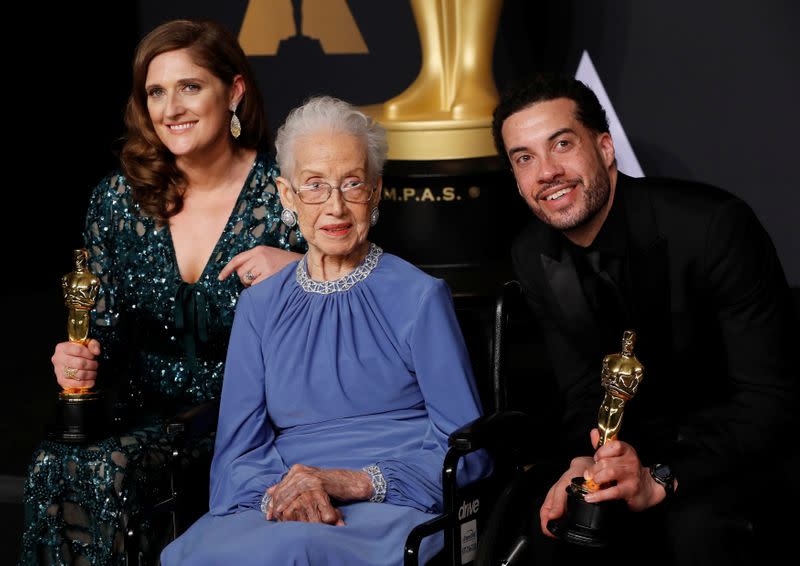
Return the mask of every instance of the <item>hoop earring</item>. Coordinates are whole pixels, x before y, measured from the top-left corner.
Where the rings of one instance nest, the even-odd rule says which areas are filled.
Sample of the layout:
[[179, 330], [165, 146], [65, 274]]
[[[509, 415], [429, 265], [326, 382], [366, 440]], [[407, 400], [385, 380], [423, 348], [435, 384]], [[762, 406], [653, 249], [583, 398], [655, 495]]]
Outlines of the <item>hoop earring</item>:
[[241, 123], [236, 113], [236, 105], [231, 110], [232, 114], [230, 122], [230, 132], [234, 139], [238, 139], [241, 134]]
[[297, 217], [295, 212], [287, 208], [283, 210], [280, 216], [282, 222], [289, 228], [293, 228], [297, 223]]
[[369, 223], [371, 227], [374, 227], [378, 222], [380, 215], [380, 213], [378, 207], [376, 207], [371, 210]]

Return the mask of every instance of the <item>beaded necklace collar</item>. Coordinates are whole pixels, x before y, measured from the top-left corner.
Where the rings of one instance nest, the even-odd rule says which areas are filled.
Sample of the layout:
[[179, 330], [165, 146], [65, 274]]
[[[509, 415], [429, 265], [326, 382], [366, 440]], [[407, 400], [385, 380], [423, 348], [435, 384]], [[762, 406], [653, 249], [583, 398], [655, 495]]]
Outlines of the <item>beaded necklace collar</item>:
[[324, 294], [347, 291], [356, 284], [366, 278], [376, 266], [383, 251], [379, 246], [371, 242], [367, 255], [357, 268], [345, 276], [335, 280], [327, 281], [317, 281], [312, 279], [308, 276], [306, 267], [307, 255], [298, 263], [296, 270], [296, 280], [299, 285], [304, 291], [313, 293]]

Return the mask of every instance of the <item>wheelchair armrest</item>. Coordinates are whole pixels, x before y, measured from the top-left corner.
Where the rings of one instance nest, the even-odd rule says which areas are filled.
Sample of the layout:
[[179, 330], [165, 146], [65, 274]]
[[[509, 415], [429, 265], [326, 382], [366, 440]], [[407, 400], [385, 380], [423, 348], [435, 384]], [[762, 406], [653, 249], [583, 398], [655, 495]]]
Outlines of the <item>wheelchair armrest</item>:
[[445, 550], [455, 554], [445, 557], [447, 564], [458, 564], [453, 529], [458, 524], [457, 493], [457, 469], [459, 460], [467, 454], [485, 448], [493, 452], [501, 451], [516, 454], [525, 447], [517, 439], [526, 437], [519, 433], [531, 430], [533, 419], [525, 413], [517, 411], [502, 411], [483, 416], [453, 432], [447, 441], [450, 447], [445, 456], [442, 472], [443, 502], [443, 512], [432, 519], [415, 527], [408, 535], [404, 551], [404, 565], [409, 566], [418, 564], [420, 546], [422, 539], [438, 531], [444, 531]]
[[419, 563], [419, 551], [422, 540], [428, 536], [443, 530], [452, 524], [453, 520], [450, 514], [443, 514], [437, 516], [430, 520], [418, 525], [411, 530], [406, 540], [404, 551], [404, 566], [417, 566]]
[[518, 411], [502, 411], [483, 416], [453, 432], [449, 437], [448, 442], [450, 447], [462, 453], [469, 453], [483, 448], [487, 448], [493, 451], [512, 452], [517, 451], [521, 448], [520, 439], [524, 439], [524, 435], [519, 434], [533, 429], [533, 420], [528, 414]]
[[219, 400], [213, 400], [192, 407], [167, 419], [165, 425], [167, 435], [176, 440], [183, 442], [203, 436], [208, 435], [216, 429], [218, 420], [219, 410]]

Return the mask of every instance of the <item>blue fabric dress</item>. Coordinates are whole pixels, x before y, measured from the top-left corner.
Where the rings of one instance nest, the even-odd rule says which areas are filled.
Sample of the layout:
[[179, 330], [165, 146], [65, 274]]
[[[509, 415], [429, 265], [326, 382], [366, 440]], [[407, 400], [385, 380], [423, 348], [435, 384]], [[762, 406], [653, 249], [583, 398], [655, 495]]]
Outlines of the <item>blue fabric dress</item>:
[[[229, 346], [211, 480], [210, 511], [162, 552], [163, 565], [274, 564], [353, 565], [402, 564], [404, 541], [412, 527], [429, 519], [442, 508], [441, 470], [449, 433], [480, 415], [480, 405], [467, 354], [446, 284], [373, 245], [363, 264], [345, 279], [324, 283], [309, 280], [302, 260], [241, 294]], [[296, 463], [327, 468], [359, 469], [376, 464], [388, 485], [383, 503], [359, 502], [340, 505], [346, 525], [267, 521], [259, 506], [266, 489], [275, 484]], [[474, 454], [458, 472], [461, 484], [475, 479], [486, 471], [488, 463], [483, 454]], [[441, 548], [441, 538], [429, 537], [421, 549], [424, 560]]]

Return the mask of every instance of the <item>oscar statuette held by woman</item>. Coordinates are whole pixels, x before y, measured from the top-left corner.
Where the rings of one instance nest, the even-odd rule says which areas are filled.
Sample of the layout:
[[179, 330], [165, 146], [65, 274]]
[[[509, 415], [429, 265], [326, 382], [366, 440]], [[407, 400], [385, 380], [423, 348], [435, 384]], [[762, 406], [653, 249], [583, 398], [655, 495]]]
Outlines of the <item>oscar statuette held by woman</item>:
[[[73, 444], [81, 444], [104, 434], [102, 396], [100, 392], [91, 387], [63, 388], [59, 395], [56, 408], [55, 422], [48, 431], [48, 437], [54, 441]], [[62, 276], [62, 288], [65, 305], [68, 310], [67, 331], [69, 342], [86, 345], [89, 341], [90, 311], [94, 308], [100, 285], [100, 279], [89, 270], [87, 264], [88, 254], [86, 249], [77, 249], [73, 251], [74, 270]], [[78, 368], [64, 367], [65, 374], [71, 378], [77, 378]]]

